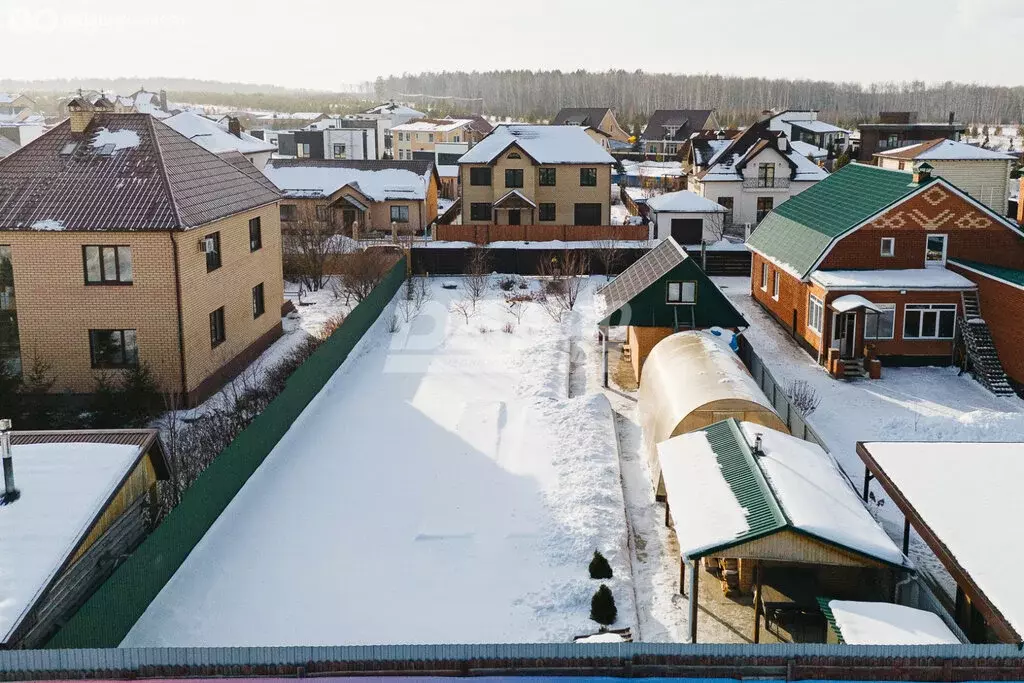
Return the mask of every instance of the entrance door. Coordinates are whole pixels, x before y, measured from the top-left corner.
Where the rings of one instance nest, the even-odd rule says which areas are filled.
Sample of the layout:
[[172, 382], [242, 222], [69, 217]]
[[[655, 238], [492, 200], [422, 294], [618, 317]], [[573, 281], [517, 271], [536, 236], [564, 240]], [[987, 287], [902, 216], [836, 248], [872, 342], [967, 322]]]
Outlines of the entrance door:
[[509, 209], [508, 212], [508, 225], [521, 225], [521, 210], [517, 209]]
[[703, 219], [671, 219], [671, 234], [675, 241], [681, 245], [693, 245], [701, 243], [703, 235]]
[[855, 354], [856, 316], [856, 312], [848, 312], [844, 313], [836, 313], [833, 317], [833, 338], [834, 342], [833, 346], [839, 348], [841, 358], [853, 358]]
[[346, 230], [350, 229], [352, 225], [355, 221], [355, 211], [352, 209], [344, 209], [342, 212], [343, 221], [343, 225]]
[[576, 203], [574, 207], [574, 225], [601, 225], [602, 221], [602, 205], [599, 203]]

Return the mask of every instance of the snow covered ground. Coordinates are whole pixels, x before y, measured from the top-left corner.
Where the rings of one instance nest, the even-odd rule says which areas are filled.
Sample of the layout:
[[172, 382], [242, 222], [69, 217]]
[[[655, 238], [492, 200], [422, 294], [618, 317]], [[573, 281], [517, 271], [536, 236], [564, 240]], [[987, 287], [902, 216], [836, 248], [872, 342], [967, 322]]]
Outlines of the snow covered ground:
[[609, 403], [588, 377], [600, 361], [579, 340], [592, 337], [595, 318], [589, 285], [573, 314], [556, 324], [536, 303], [517, 322], [494, 283], [467, 322], [449, 307], [464, 296], [463, 279], [431, 280], [432, 298], [421, 315], [390, 333], [387, 311], [232, 502], [126, 637], [123, 646], [293, 645], [476, 642], [564, 642], [597, 629], [589, 619], [590, 598], [600, 583], [589, 579], [587, 565], [595, 548], [608, 557], [616, 576], [607, 582], [616, 597], [619, 627], [637, 625], [615, 429]]
[[[852, 382], [833, 379], [758, 306], [750, 295], [748, 278], [714, 277], [715, 281], [751, 324], [745, 335], [778, 382], [784, 386], [793, 380], [806, 380], [816, 391], [822, 402], [808, 420], [854, 483], [863, 480], [864, 466], [856, 452], [857, 441], [1024, 441], [1024, 401], [1017, 398], [999, 398], [990, 393], [969, 376], [958, 376], [956, 369], [947, 367], [884, 368], [881, 380]], [[901, 538], [903, 521], [901, 513], [889, 502], [878, 483], [873, 481], [871, 491], [874, 499], [870, 509], [895, 541]], [[932, 571], [948, 590], [950, 582], [928, 549], [915, 537], [911, 552], [912, 560]]]

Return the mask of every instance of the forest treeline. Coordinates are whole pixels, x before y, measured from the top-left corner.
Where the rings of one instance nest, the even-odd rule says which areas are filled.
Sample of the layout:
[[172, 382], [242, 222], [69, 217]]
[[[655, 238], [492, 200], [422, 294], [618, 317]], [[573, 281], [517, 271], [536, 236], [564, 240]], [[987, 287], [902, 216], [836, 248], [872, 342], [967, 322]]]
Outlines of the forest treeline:
[[[474, 106], [489, 114], [532, 120], [548, 119], [564, 106], [613, 106], [621, 123], [633, 129], [657, 109], [715, 108], [722, 126], [751, 123], [765, 108], [817, 108], [822, 119], [850, 125], [875, 119], [880, 111], [918, 111], [922, 120], [945, 120], [952, 111], [960, 122], [1015, 123], [1024, 121], [1024, 87], [1008, 87], [950, 82], [930, 85], [920, 81], [862, 84], [804, 80], [752, 78], [704, 74], [688, 75], [622, 71], [584, 72], [514, 70], [483, 72], [434, 72], [377, 78], [373, 88], [379, 99], [393, 98], [462, 111]], [[474, 102], [438, 98], [480, 98]]]

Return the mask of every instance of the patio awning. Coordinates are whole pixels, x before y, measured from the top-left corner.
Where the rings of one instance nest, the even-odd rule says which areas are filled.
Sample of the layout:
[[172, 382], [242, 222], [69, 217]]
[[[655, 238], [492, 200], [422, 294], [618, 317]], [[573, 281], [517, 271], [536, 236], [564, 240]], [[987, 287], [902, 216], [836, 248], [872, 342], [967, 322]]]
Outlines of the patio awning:
[[344, 200], [348, 203], [361, 211], [367, 211], [368, 207], [353, 197], [349, 195], [344, 195], [340, 198]]
[[835, 311], [842, 313], [861, 308], [877, 313], [883, 312], [876, 305], [862, 296], [852, 294], [839, 297], [830, 304], [830, 308]]

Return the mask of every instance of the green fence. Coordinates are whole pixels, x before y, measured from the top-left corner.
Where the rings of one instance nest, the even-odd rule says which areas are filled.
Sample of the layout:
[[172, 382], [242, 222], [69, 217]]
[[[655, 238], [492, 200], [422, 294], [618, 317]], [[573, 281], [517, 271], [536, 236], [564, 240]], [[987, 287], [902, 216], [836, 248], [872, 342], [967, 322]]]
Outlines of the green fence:
[[379, 316], [404, 281], [406, 264], [402, 258], [375, 290], [350, 313], [343, 323], [289, 378], [285, 389], [210, 465], [185, 493], [180, 504], [169, 513], [154, 531], [47, 644], [48, 648], [83, 648], [116, 647], [229, 503], [347, 357], [353, 348]]

